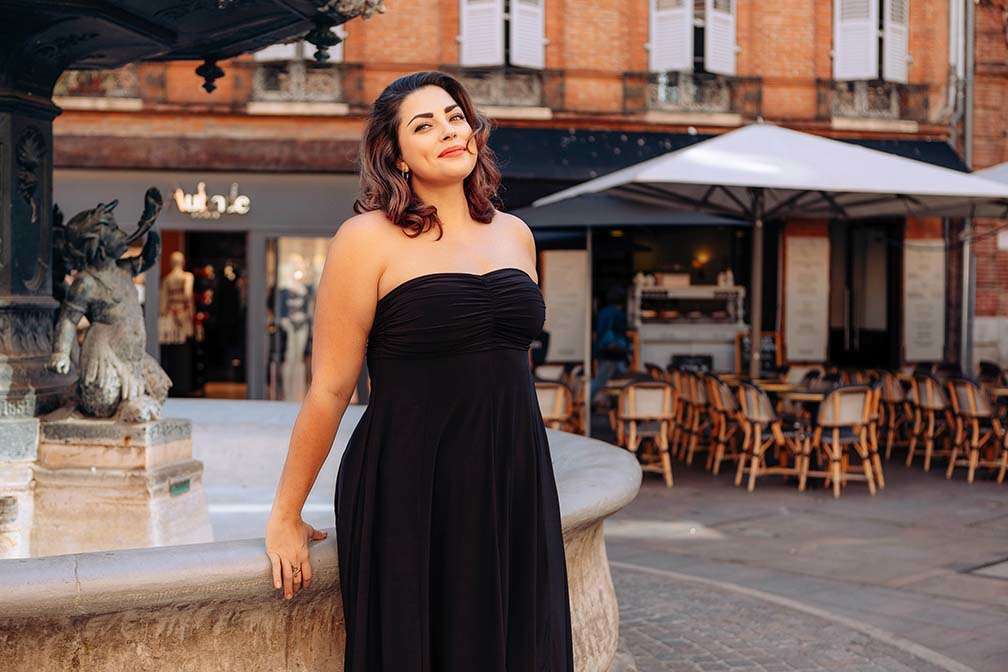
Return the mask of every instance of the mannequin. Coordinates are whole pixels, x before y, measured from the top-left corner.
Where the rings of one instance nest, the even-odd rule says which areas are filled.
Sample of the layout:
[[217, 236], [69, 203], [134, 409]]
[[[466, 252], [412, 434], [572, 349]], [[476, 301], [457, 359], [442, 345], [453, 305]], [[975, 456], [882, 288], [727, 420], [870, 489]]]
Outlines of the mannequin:
[[160, 281], [158, 333], [161, 350], [161, 365], [174, 383], [169, 392], [170, 396], [189, 395], [193, 389], [194, 359], [193, 344], [195, 313], [194, 275], [185, 270], [185, 255], [180, 251], [175, 251], [170, 256], [171, 270]]
[[305, 350], [311, 330], [311, 290], [307, 283], [307, 271], [305, 261], [301, 255], [293, 253], [286, 260], [284, 277], [277, 296], [277, 312], [279, 323], [285, 334], [285, 347], [282, 371], [283, 399], [290, 401], [301, 401], [304, 397], [306, 390]]
[[170, 255], [171, 271], [161, 280], [160, 297], [159, 341], [163, 344], [178, 344], [185, 343], [187, 339], [193, 336], [193, 324], [195, 312], [194, 281], [193, 274], [184, 270], [185, 258], [183, 252], [175, 251]]

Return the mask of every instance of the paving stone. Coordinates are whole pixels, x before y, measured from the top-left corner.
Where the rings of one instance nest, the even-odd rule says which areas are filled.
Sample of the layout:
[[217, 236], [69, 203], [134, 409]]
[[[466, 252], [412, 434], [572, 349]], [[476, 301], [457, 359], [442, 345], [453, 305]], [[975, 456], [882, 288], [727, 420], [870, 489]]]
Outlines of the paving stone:
[[943, 669], [887, 643], [835, 622], [726, 589], [614, 567], [613, 578], [621, 613], [620, 631], [623, 644], [632, 656], [638, 672], [665, 672], [687, 670], [691, 672], [820, 672], [937, 672]]

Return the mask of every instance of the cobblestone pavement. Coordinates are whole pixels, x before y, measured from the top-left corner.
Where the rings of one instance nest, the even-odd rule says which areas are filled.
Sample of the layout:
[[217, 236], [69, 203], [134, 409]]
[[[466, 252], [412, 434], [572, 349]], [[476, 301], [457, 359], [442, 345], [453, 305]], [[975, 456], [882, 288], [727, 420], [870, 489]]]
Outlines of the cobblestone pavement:
[[780, 672], [934, 672], [945, 670], [907, 652], [842, 624], [732, 591], [687, 581], [679, 581], [614, 566], [612, 574], [620, 607], [620, 630], [623, 647], [632, 654], [639, 672], [687, 672], [740, 671]]

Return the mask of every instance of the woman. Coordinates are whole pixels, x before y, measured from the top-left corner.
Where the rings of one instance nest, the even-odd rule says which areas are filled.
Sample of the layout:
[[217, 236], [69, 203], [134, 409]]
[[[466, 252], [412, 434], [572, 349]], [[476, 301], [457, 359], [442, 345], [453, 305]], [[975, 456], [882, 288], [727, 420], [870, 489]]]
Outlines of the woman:
[[537, 283], [535, 243], [526, 223], [493, 207], [500, 176], [486, 142], [490, 128], [458, 81], [441, 72], [418, 72], [393, 81], [375, 101], [361, 147], [361, 194], [352, 217], [343, 223], [331, 241], [317, 294], [312, 382], [297, 419], [267, 529], [266, 548], [272, 562], [274, 585], [288, 596], [311, 582], [308, 542], [326, 537], [301, 520], [300, 511], [328, 451], [366, 355], [372, 384], [370, 402], [350, 438], [337, 475], [335, 506], [341, 584], [346, 626], [345, 671], [354, 672], [421, 670], [427, 672], [573, 672], [568, 589], [557, 492], [547, 439], [528, 365], [528, 348], [544, 323], [545, 305]]

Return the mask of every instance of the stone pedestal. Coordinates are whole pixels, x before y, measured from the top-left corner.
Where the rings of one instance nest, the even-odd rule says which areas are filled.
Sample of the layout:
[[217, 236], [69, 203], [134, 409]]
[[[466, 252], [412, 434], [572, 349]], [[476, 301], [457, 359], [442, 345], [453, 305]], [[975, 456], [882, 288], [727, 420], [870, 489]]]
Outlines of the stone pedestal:
[[0, 558], [26, 557], [30, 550], [30, 533], [33, 516], [33, 464], [37, 454], [39, 423], [36, 418], [0, 419]]
[[30, 556], [207, 542], [213, 540], [202, 482], [203, 464], [192, 458], [191, 421], [167, 417], [150, 423], [130, 424], [71, 415], [63, 409], [41, 418], [41, 433], [35, 466], [34, 511]]

